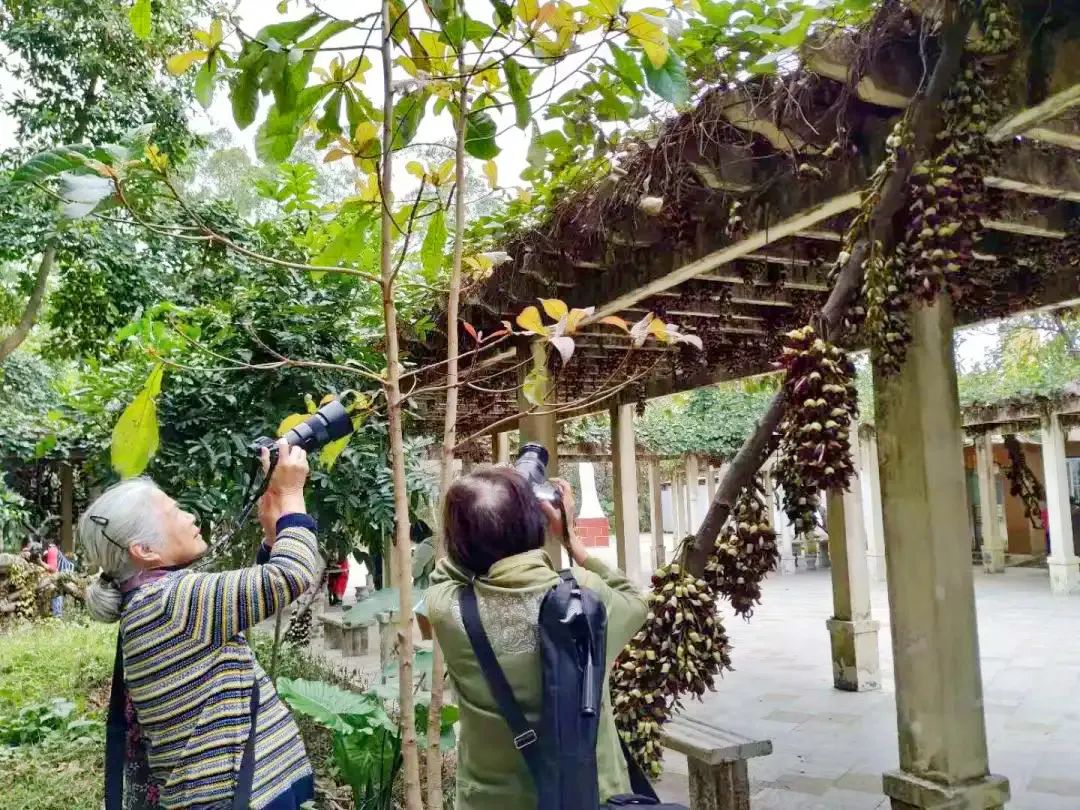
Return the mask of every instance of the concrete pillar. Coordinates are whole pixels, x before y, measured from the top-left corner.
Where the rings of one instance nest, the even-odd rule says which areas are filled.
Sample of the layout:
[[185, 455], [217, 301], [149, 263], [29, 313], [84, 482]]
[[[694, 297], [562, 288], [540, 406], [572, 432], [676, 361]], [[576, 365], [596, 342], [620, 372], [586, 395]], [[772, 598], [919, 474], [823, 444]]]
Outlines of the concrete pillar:
[[834, 687], [846, 691], [867, 691], [880, 689], [880, 661], [878, 643], [879, 622], [872, 620], [865, 529], [862, 515], [860, 483], [856, 477], [848, 491], [833, 490], [828, 493], [827, 514], [834, 612], [826, 623], [831, 639]]
[[510, 453], [509, 432], [504, 431], [492, 434], [492, 463], [499, 465], [509, 464], [510, 460]]
[[634, 429], [635, 403], [613, 406], [610, 411], [614, 494], [616, 521], [616, 545], [618, 566], [631, 582], [640, 582], [642, 577], [639, 523], [637, 466]]
[[1050, 552], [1048, 560], [1052, 593], [1062, 595], [1080, 593], [1080, 559], [1075, 556], [1065, 448], [1065, 433], [1056, 414], [1052, 413], [1042, 419], [1042, 449], [1049, 529]]
[[706, 489], [708, 501], [702, 511], [704, 516], [715, 497], [717, 488], [717, 477], [721, 472], [710, 464], [706, 464]]
[[988, 432], [975, 437], [974, 442], [977, 485], [978, 485], [980, 521], [982, 530], [982, 553], [984, 568], [988, 573], [1003, 573], [1005, 569], [1005, 549], [1006, 543], [998, 517], [996, 477], [993, 456], [992, 434]]
[[[533, 442], [543, 445], [549, 454], [547, 473], [549, 478], [558, 476], [559, 472], [556, 411], [542, 406], [534, 406], [527, 401], [519, 387], [519, 405], [522, 415], [519, 420], [519, 431], [522, 444]], [[518, 357], [523, 363], [521, 370], [522, 381], [533, 368], [546, 368], [547, 357], [545, 344], [539, 341], [531, 341], [527, 344], [518, 344]], [[561, 538], [548, 536], [545, 540], [545, 548], [557, 570], [564, 567]], [[550, 386], [542, 394], [542, 402], [546, 402], [554, 395]]]
[[876, 432], [872, 426], [862, 425], [859, 430], [859, 452], [860, 482], [863, 504], [863, 520], [866, 531], [867, 543], [867, 561], [871, 582], [886, 582], [885, 548], [882, 521], [882, 509]]
[[61, 550], [67, 555], [73, 554], [73, 466], [68, 462], [61, 462], [59, 467], [61, 490], [61, 501], [60, 506], [61, 512], [60, 545]]
[[688, 500], [689, 532], [695, 532], [703, 517], [703, 511], [700, 504], [700, 470], [699, 461], [696, 455], [688, 455], [685, 460], [686, 476], [688, 487]]
[[1004, 807], [1009, 797], [1008, 779], [989, 774], [970, 547], [967, 542], [966, 489], [953, 343], [953, 318], [950, 298], [941, 295], [932, 305], [916, 305], [909, 316], [913, 338], [903, 368], [895, 375], [873, 374], [894, 664], [900, 768], [884, 775], [884, 793], [891, 798], [891, 810], [913, 810], [917, 808], [991, 810]]
[[772, 477], [772, 462], [770, 459], [763, 468], [763, 478], [766, 492], [767, 512], [769, 516], [771, 525], [775, 531], [779, 557], [778, 571], [782, 574], [792, 574], [796, 572], [793, 544], [795, 535], [793, 526], [780, 506], [782, 490], [776, 487]]
[[653, 562], [654, 570], [659, 570], [665, 563], [666, 558], [665, 539], [659, 460], [654, 458], [649, 461], [650, 519], [650, 527], [653, 546]]
[[676, 470], [672, 475], [671, 487], [675, 525], [675, 543], [676, 549], [687, 534], [686, 505], [682, 482], [679, 472]]

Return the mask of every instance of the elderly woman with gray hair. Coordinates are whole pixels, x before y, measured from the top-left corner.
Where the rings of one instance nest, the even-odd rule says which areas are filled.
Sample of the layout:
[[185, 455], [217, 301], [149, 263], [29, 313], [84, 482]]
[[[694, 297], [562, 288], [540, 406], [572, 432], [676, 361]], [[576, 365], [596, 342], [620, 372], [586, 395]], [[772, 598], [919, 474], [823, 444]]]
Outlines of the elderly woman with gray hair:
[[[315, 583], [321, 567], [313, 520], [305, 513], [304, 486], [309, 471], [305, 452], [281, 442], [268, 490], [258, 504], [264, 539], [255, 567], [219, 573], [196, 572], [187, 568], [208, 549], [193, 517], [147, 478], [124, 481], [107, 490], [86, 509], [78, 528], [89, 564], [102, 570], [87, 592], [87, 607], [96, 619], [120, 624], [106, 751], [106, 810], [151, 806], [169, 808], [295, 810], [314, 797], [312, 773], [297, 727], [247, 644], [243, 631], [280, 610]], [[132, 753], [145, 750], [144, 774], [150, 786], [132, 799]], [[128, 778], [128, 797], [124, 798], [125, 770]]]

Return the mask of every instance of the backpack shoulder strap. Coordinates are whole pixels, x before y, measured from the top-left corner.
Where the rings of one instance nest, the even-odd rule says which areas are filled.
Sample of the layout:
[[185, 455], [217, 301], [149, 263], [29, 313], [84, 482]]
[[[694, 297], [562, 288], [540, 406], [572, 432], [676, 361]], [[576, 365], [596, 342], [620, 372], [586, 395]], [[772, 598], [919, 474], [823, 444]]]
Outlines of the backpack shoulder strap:
[[459, 591], [459, 602], [464, 626], [482, 672], [502, 716], [510, 727], [514, 736], [514, 745], [524, 758], [537, 787], [542, 786], [544, 771], [537, 733], [527, 720], [497, 659], [481, 621], [474, 587], [470, 584]]

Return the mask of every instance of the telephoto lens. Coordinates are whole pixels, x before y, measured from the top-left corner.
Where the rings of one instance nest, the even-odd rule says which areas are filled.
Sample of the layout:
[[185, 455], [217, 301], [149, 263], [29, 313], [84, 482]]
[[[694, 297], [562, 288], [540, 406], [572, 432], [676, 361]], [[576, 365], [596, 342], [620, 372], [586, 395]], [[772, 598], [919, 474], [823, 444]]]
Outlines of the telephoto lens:
[[[288, 431], [283, 437], [289, 445], [300, 447], [310, 454], [332, 441], [348, 436], [353, 430], [352, 420], [340, 400], [334, 399], [319, 407], [317, 411], [301, 423]], [[257, 455], [265, 447], [274, 452], [276, 447], [275, 441], [267, 437], [260, 437], [249, 445], [252, 452]]]
[[560, 491], [548, 481], [546, 470], [549, 459], [548, 451], [542, 445], [535, 443], [527, 443], [521, 447], [514, 465], [515, 469], [527, 479], [532, 486], [534, 494], [539, 500], [553, 502], [561, 501]]

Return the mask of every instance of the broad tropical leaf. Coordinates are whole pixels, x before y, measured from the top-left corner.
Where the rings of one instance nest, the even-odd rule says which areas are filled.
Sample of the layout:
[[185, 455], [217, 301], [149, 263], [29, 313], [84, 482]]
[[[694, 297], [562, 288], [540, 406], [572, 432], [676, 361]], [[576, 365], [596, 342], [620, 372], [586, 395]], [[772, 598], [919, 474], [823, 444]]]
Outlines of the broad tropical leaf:
[[94, 160], [110, 165], [115, 159], [114, 150], [124, 148], [115, 146], [95, 146], [82, 144], [60, 146], [37, 154], [25, 162], [12, 174], [9, 183], [13, 186], [25, 183], [40, 183], [50, 179], [64, 172], [80, 171], [88, 171], [87, 160]]
[[153, 369], [142, 389], [122, 413], [113, 430], [111, 444], [111, 462], [114, 469], [125, 479], [137, 476], [143, 472], [159, 446], [159, 432], [156, 409], [156, 401], [160, 392], [164, 369], [163, 364], [158, 364]]
[[281, 677], [276, 684], [278, 695], [295, 711], [305, 715], [336, 732], [347, 734], [352, 730], [347, 720], [348, 716], [376, 716], [383, 711], [375, 697], [348, 691], [324, 682]]
[[494, 120], [486, 112], [474, 111], [467, 116], [466, 123], [465, 150], [473, 157], [484, 160], [489, 160], [498, 155], [500, 150], [495, 140], [497, 132], [497, 126]]
[[512, 58], [507, 58], [503, 66], [509, 92], [515, 108], [515, 123], [518, 128], [525, 129], [531, 120], [532, 114], [529, 94], [531, 87], [531, 75]]
[[178, 76], [187, 71], [190, 67], [198, 62], [205, 60], [208, 56], [208, 51], [204, 50], [193, 50], [174, 55], [169, 58], [166, 63], [167, 70], [174, 76]]
[[658, 95], [665, 100], [676, 105], [682, 105], [688, 102], [690, 94], [689, 85], [682, 62], [675, 53], [671, 51], [666, 61], [658, 68], [654, 67], [648, 59], [642, 58], [642, 65], [649, 87]]
[[538, 309], [534, 306], [527, 307], [517, 316], [516, 321], [521, 328], [531, 333], [545, 336], [549, 334], [549, 329], [543, 323]]
[[279, 438], [284, 437], [287, 432], [302, 423], [308, 418], [307, 414], [294, 413], [284, 418], [277, 429], [277, 435]]
[[433, 215], [427, 229], [421, 248], [421, 261], [424, 274], [428, 279], [432, 279], [442, 266], [446, 242], [448, 234], [444, 210], [440, 206]]
[[129, 12], [129, 19], [134, 35], [140, 39], [148, 39], [152, 30], [152, 13], [151, 0], [136, 0]]
[[393, 106], [393, 132], [392, 145], [394, 149], [401, 149], [410, 144], [415, 136], [423, 117], [429, 96], [427, 91], [417, 91], [406, 94]]
[[552, 319], [557, 321], [568, 315], [569, 309], [565, 302], [559, 299], [547, 299], [541, 298], [540, 301], [546, 314]]

